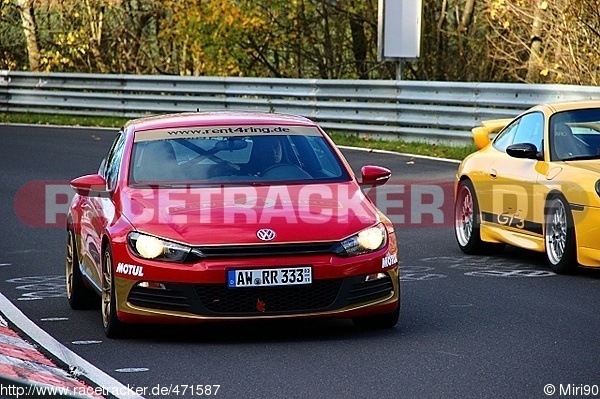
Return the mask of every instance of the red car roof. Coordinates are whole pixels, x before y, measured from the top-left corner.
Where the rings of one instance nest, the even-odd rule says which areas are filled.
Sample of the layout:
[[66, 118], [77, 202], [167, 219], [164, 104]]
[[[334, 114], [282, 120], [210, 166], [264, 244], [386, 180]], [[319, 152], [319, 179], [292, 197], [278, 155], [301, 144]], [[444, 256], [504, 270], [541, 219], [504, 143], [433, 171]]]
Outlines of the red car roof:
[[135, 131], [147, 131], [160, 129], [188, 127], [194, 126], [231, 125], [250, 125], [248, 124], [259, 125], [269, 124], [272, 125], [287, 125], [316, 126], [316, 123], [304, 117], [284, 114], [261, 112], [227, 111], [206, 111], [202, 112], [194, 112], [173, 114], [147, 117], [133, 120], [127, 123], [125, 127], [133, 125]]

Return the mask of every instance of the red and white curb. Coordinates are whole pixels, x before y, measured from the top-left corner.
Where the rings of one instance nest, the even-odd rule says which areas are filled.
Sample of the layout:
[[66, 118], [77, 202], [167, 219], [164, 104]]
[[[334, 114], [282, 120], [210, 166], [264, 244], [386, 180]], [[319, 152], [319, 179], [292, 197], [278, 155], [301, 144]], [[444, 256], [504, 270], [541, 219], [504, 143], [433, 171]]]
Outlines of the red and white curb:
[[[0, 293], [0, 376], [11, 380], [53, 387], [67, 388], [77, 397], [88, 397], [105, 398], [99, 392], [107, 392], [110, 398], [144, 399], [142, 397], [91, 364], [64, 346], [26, 317], [22, 312]], [[26, 336], [26, 341], [10, 327], [14, 326]], [[59, 362], [68, 366], [69, 371], [58, 366]], [[44, 355], [38, 348], [42, 349], [51, 356]], [[87, 395], [80, 395], [83, 391]]]

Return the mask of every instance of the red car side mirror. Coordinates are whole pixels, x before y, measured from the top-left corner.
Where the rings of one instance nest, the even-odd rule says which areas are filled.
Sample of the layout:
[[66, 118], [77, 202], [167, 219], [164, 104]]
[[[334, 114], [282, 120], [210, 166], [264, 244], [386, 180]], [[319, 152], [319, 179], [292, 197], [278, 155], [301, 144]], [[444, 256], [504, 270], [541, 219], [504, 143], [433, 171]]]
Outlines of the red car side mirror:
[[101, 196], [107, 194], [108, 192], [106, 185], [106, 180], [101, 176], [97, 174], [87, 175], [75, 179], [70, 182], [71, 187], [75, 190], [76, 193], [82, 196]]
[[360, 183], [362, 185], [369, 185], [373, 186], [382, 185], [386, 183], [390, 179], [391, 175], [391, 171], [389, 169], [378, 166], [366, 165], [361, 168], [362, 180]]

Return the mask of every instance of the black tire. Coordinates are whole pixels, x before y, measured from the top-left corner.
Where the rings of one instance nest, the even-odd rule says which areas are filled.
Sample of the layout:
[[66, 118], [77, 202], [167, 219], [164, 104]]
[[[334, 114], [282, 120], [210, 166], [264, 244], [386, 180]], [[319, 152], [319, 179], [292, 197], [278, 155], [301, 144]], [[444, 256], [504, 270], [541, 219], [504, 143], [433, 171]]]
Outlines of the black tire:
[[382, 314], [356, 317], [352, 318], [353, 323], [356, 327], [374, 329], [387, 329], [394, 328], [397, 324], [399, 319], [400, 311], [400, 300], [398, 300], [396, 309], [391, 312]]
[[576, 250], [576, 239], [573, 219], [569, 204], [562, 196], [558, 195], [547, 199], [545, 210], [545, 223], [544, 230], [545, 252], [547, 261], [552, 270], [559, 274], [571, 274], [575, 272], [578, 266]]
[[66, 258], [65, 270], [67, 297], [70, 307], [75, 310], [82, 310], [94, 308], [98, 305], [99, 301], [98, 295], [86, 286], [79, 265], [74, 231], [70, 227], [67, 231]]
[[459, 181], [455, 200], [454, 225], [455, 237], [459, 247], [465, 254], [485, 254], [487, 255], [499, 253], [504, 249], [505, 244], [483, 242], [481, 239], [480, 230], [481, 218], [476, 194], [471, 181], [467, 179]]
[[126, 326], [118, 319], [116, 303], [113, 263], [112, 252], [108, 244], [104, 250], [102, 269], [102, 298], [101, 309], [103, 326], [106, 337], [111, 338], [121, 338], [127, 333]]

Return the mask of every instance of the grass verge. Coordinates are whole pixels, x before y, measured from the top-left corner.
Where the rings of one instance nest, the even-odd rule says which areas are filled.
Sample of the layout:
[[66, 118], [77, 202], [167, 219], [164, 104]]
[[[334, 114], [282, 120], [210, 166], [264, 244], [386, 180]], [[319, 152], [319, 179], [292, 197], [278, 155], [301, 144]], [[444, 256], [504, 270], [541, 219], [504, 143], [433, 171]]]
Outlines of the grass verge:
[[[452, 146], [419, 142], [407, 142], [399, 140], [389, 141], [360, 136], [353, 134], [334, 133], [329, 134], [337, 145], [343, 145], [405, 153], [461, 160], [466, 156], [478, 149], [472, 144], [465, 146]], [[106, 127], [120, 128], [128, 119], [116, 117], [88, 116], [74, 116], [45, 114], [23, 113], [0, 113], [0, 122], [5, 123], [19, 123], [49, 125], [83, 126]]]
[[391, 141], [358, 136], [353, 134], [331, 133], [329, 134], [336, 144], [358, 147], [384, 150], [402, 153], [430, 156], [434, 157], [461, 160], [471, 153], [478, 150], [473, 144], [466, 146], [452, 146], [428, 143], [420, 142], [409, 142], [398, 140]]
[[0, 114], [0, 122], [5, 123], [22, 123], [29, 124], [52, 125], [75, 126], [114, 127], [119, 128], [129, 119], [116, 117], [92, 116], [73, 116], [53, 114], [18, 113], [5, 112]]

